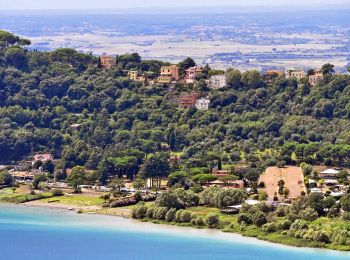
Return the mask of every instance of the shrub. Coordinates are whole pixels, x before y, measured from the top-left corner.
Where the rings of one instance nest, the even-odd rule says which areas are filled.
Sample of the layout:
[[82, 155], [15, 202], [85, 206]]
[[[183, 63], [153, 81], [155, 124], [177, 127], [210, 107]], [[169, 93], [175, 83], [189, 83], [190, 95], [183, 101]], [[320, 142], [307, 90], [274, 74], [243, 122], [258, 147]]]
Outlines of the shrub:
[[341, 202], [341, 206], [344, 211], [349, 212], [350, 212], [350, 194], [345, 195], [343, 198], [342, 198], [340, 202]]
[[290, 229], [298, 230], [307, 229], [308, 227], [308, 225], [306, 221], [304, 220], [297, 219], [299, 220], [295, 220], [291, 226]]
[[137, 202], [142, 201], [142, 193], [139, 191], [138, 191], [134, 194], [134, 198]]
[[53, 190], [52, 190], [51, 194], [52, 192], [52, 196], [62, 196], [63, 195], [63, 191], [60, 189], [55, 189]]
[[265, 232], [272, 233], [276, 231], [277, 229], [277, 225], [273, 222], [271, 223], [267, 223], [262, 226], [262, 230]]
[[245, 223], [243, 224], [249, 225], [253, 224], [252, 218], [250, 214], [244, 213], [240, 213], [238, 217], [237, 223], [241, 224]]
[[176, 213], [176, 209], [174, 208], [171, 209], [167, 211], [169, 212], [166, 213], [165, 220], [168, 222], [170, 222], [174, 221]]
[[259, 193], [259, 201], [266, 201], [268, 198], [268, 194], [266, 192], [262, 191]]
[[342, 219], [346, 221], [350, 221], [350, 212], [344, 212], [342, 216]]
[[277, 207], [276, 214], [278, 217], [282, 217], [286, 216], [287, 212], [287, 208], [285, 207], [279, 207], [278, 209]]
[[283, 230], [287, 230], [290, 229], [290, 228], [292, 224], [292, 222], [290, 220], [286, 219], [278, 223], [278, 228]]
[[184, 206], [183, 204], [176, 195], [172, 191], [168, 191], [163, 193], [162, 193], [157, 197], [156, 202], [155, 202], [158, 207], [165, 207], [169, 209], [174, 208], [179, 209], [184, 208]]
[[244, 199], [244, 194], [242, 190], [232, 189], [220, 189], [218, 193], [215, 195], [215, 199], [216, 207], [220, 208], [224, 208], [230, 206], [236, 205], [242, 203]]
[[320, 215], [322, 215], [324, 211], [324, 195], [320, 193], [312, 193], [308, 195], [306, 203], [308, 207], [314, 209]]
[[340, 213], [340, 207], [338, 205], [334, 205], [336, 206], [331, 207], [328, 212], [327, 215], [327, 217], [332, 218], [334, 218], [339, 217]]
[[259, 227], [260, 227], [266, 223], [267, 223], [267, 219], [264, 213], [259, 211], [259, 212], [256, 213], [252, 215], [253, 224]]
[[307, 221], [313, 221], [317, 219], [318, 217], [318, 213], [314, 210], [310, 208], [306, 208], [305, 210], [301, 211], [300, 216], [303, 219]]
[[259, 195], [258, 194], [254, 194], [250, 196], [250, 199], [255, 200], [260, 200], [259, 197]]
[[146, 215], [148, 208], [146, 206], [142, 205], [142, 206], [137, 207], [135, 211], [135, 218], [140, 219], [142, 219], [147, 216]]
[[154, 218], [154, 210], [156, 210], [152, 207], [150, 208], [148, 208], [146, 213], [146, 217], [149, 218]]
[[141, 200], [145, 202], [152, 201], [156, 200], [157, 196], [158, 195], [152, 194], [146, 194], [148, 195], [143, 195], [141, 196]]
[[329, 238], [328, 234], [323, 231], [316, 231], [314, 235], [314, 241], [319, 242], [328, 243], [330, 242], [330, 238]]
[[197, 218], [196, 221], [196, 225], [199, 226], [205, 226], [205, 222], [203, 218], [203, 216], [202, 218], [201, 216]]
[[100, 196], [101, 200], [102, 198], [106, 203], [108, 199], [109, 200], [111, 196], [111, 194], [109, 193], [104, 193]]
[[50, 189], [50, 188], [46, 182], [40, 182], [38, 185], [38, 189], [41, 190], [46, 191]]
[[119, 200], [114, 200], [114, 201], [110, 203], [110, 207], [114, 208], [119, 207], [121, 207], [133, 205], [137, 204], [137, 201], [134, 199], [117, 199]]
[[265, 202], [261, 203], [256, 206], [260, 209], [259, 210], [265, 213], [269, 212], [269, 208]]
[[158, 219], [159, 220], [165, 220], [166, 215], [168, 211], [168, 208], [164, 207], [159, 207], [155, 209], [154, 214], [154, 218]]
[[330, 196], [329, 196], [325, 198], [324, 201], [325, 208], [328, 208], [329, 209], [333, 207], [333, 205], [334, 207], [336, 203], [336, 199], [334, 197]]
[[181, 223], [182, 216], [182, 212], [185, 211], [181, 209], [177, 211], [175, 215], [175, 221], [179, 223]]
[[297, 214], [293, 213], [288, 213], [290, 214], [287, 214], [286, 218], [292, 222], [297, 221], [295, 220], [299, 219], [299, 216]]
[[231, 189], [224, 189], [216, 187], [211, 187], [204, 190], [201, 194], [201, 202], [205, 205], [221, 208], [223, 208], [229, 206], [240, 204], [244, 199], [244, 195], [243, 191], [239, 190]]
[[197, 222], [196, 216], [192, 215], [191, 218], [191, 223], [192, 225], [196, 225], [196, 220]]
[[206, 223], [209, 228], [214, 228], [218, 227], [219, 221], [219, 216], [216, 214], [209, 214], [206, 219]]
[[181, 222], [183, 223], [187, 223], [191, 222], [191, 212], [189, 211], [184, 210], [181, 215]]

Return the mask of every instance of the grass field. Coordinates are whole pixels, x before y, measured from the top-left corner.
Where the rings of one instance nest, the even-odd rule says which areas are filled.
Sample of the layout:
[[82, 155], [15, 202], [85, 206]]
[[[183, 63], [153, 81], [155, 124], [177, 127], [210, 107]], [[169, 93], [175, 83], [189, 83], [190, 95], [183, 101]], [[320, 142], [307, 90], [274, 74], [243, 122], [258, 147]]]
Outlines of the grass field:
[[14, 191], [10, 188], [1, 189], [0, 192], [0, 201], [4, 202], [13, 203], [17, 203], [17, 204], [35, 200], [39, 200], [45, 198], [51, 198], [52, 196], [51, 192], [45, 192], [32, 195], [33, 194], [28, 194], [28, 192], [25, 188], [21, 187], [19, 187]]
[[104, 200], [98, 197], [97, 197], [86, 196], [80, 195], [65, 196], [67, 195], [53, 198], [43, 199], [39, 201], [45, 203], [60, 204], [76, 206], [97, 206], [101, 205], [104, 201]]

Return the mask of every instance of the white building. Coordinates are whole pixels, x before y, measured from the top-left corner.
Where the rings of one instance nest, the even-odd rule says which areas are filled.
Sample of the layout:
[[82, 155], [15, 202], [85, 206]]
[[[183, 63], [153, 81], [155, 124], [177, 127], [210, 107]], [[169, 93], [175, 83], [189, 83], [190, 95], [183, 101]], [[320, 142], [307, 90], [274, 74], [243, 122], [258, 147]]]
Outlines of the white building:
[[315, 75], [310, 75], [309, 78], [309, 84], [312, 86], [316, 86], [324, 77], [323, 72], [319, 70], [316, 70], [314, 74]]
[[198, 110], [207, 110], [209, 109], [210, 101], [210, 100], [205, 98], [201, 98], [196, 100], [196, 104], [195, 105]]
[[320, 174], [320, 177], [324, 179], [336, 179], [339, 172], [338, 170], [332, 169], [328, 169], [324, 171], [323, 170]]
[[209, 87], [213, 89], [219, 89], [224, 87], [228, 84], [227, 83], [226, 75], [215, 75], [211, 77], [209, 83]]
[[306, 74], [304, 70], [300, 69], [287, 69], [285, 72], [285, 76], [287, 79], [290, 78], [295, 78], [300, 79], [306, 76]]

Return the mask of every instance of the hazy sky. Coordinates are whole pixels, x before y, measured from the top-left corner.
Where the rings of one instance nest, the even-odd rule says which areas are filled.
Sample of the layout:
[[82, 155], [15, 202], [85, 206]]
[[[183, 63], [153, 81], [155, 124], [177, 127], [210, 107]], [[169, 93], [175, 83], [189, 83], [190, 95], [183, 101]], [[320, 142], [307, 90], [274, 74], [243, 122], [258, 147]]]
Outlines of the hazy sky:
[[107, 9], [111, 8], [115, 9], [120, 8], [133, 8], [137, 7], [141, 8], [154, 7], [166, 8], [177, 7], [193, 7], [198, 6], [202, 7], [211, 6], [229, 6], [227, 5], [236, 6], [270, 6], [268, 5], [279, 6], [312, 5], [314, 4], [327, 5], [343, 4], [350, 9], [350, 0], [0, 0], [0, 10], [12, 10], [35, 9]]

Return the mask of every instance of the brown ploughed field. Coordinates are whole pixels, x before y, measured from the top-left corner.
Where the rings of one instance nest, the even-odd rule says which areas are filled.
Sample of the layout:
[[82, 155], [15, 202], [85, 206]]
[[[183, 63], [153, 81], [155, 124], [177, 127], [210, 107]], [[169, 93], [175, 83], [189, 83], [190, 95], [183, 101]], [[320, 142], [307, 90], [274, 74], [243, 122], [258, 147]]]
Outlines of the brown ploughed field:
[[301, 196], [302, 191], [306, 192], [306, 188], [304, 184], [304, 176], [301, 167], [294, 167], [289, 167], [280, 168], [276, 167], [271, 167], [267, 168], [265, 172], [260, 177], [259, 182], [264, 182], [265, 186], [264, 191], [267, 192], [269, 199], [273, 199], [276, 192], [278, 193], [278, 181], [282, 179], [285, 183], [284, 187], [289, 189], [289, 198], [296, 198]]

